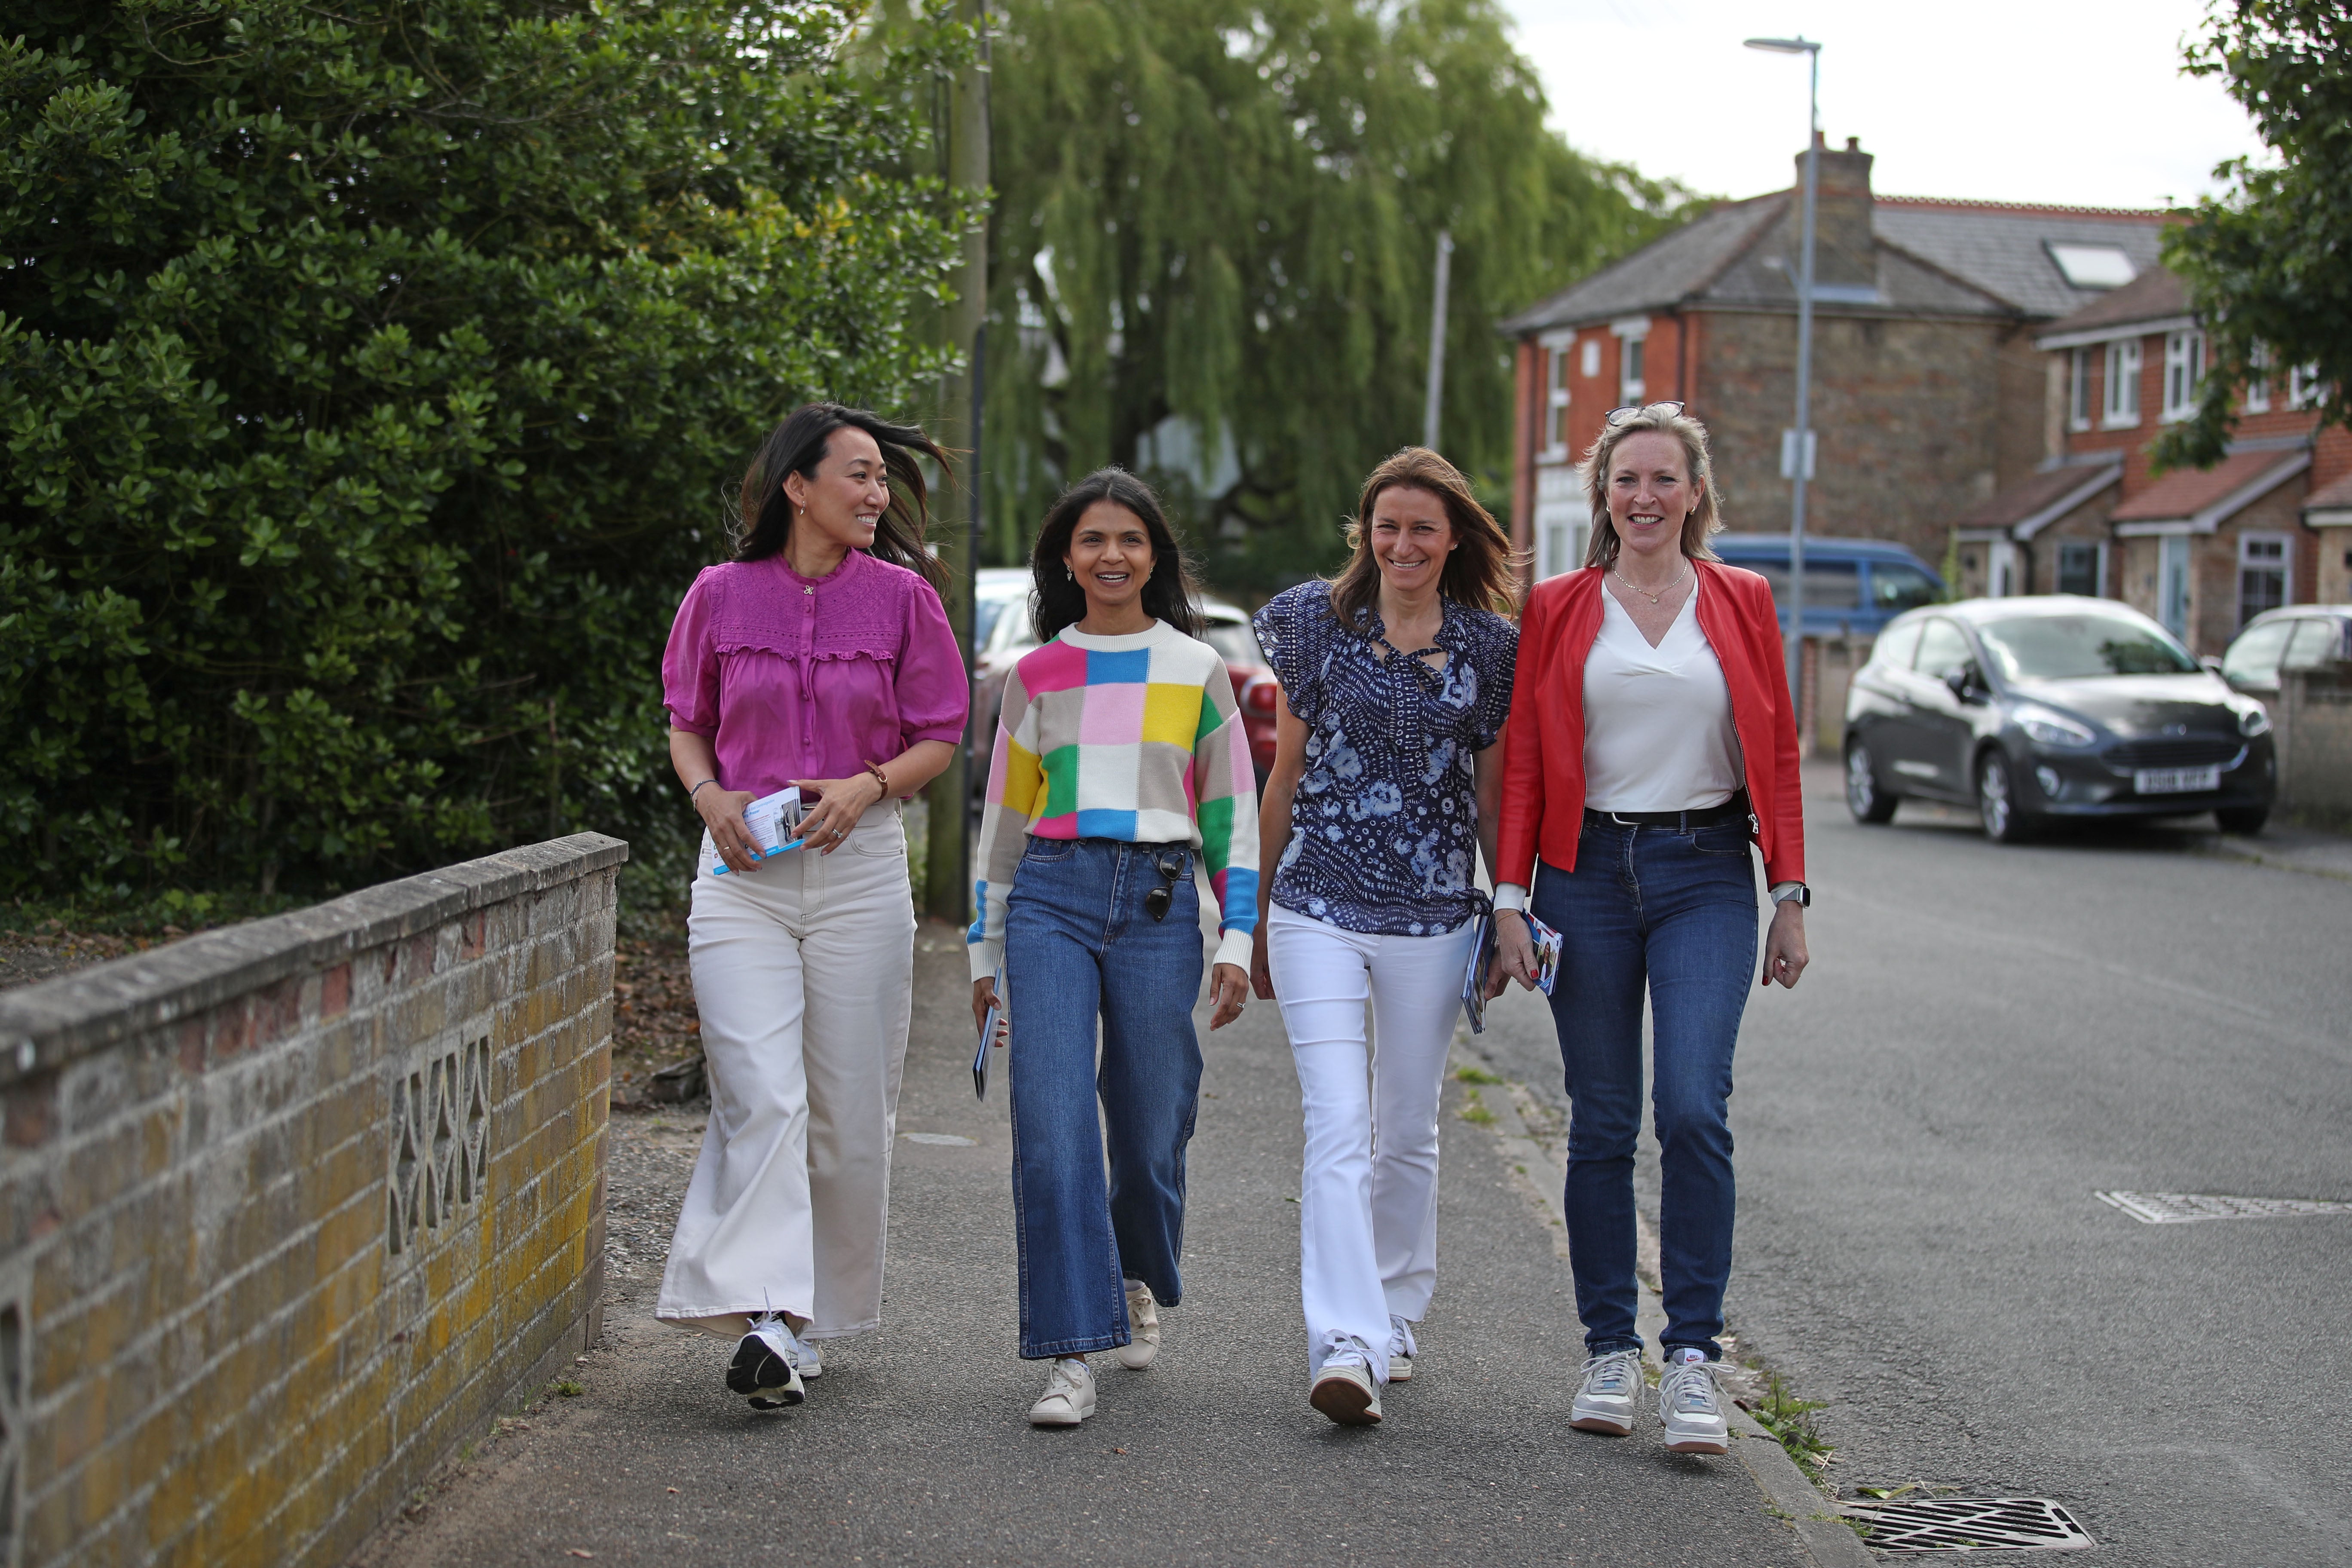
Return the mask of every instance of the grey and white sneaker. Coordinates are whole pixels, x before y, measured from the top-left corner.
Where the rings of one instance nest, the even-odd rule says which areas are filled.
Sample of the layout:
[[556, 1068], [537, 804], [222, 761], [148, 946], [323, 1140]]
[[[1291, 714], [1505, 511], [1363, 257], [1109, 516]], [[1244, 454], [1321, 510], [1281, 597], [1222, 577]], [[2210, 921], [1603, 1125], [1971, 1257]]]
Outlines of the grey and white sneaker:
[[1410, 1321], [1399, 1315], [1391, 1314], [1391, 1332], [1387, 1354], [1388, 1369], [1387, 1381], [1391, 1384], [1410, 1381], [1413, 1374], [1413, 1358], [1417, 1353], [1417, 1346]]
[[1061, 1357], [1052, 1362], [1047, 1388], [1028, 1415], [1031, 1425], [1042, 1426], [1076, 1426], [1096, 1412], [1097, 1403], [1095, 1384], [1087, 1363], [1073, 1357]]
[[1570, 1425], [1577, 1429], [1616, 1436], [1629, 1436], [1633, 1429], [1637, 1403], [1645, 1387], [1639, 1348], [1627, 1348], [1589, 1357], [1583, 1367], [1579, 1388], [1573, 1402]]
[[803, 1380], [814, 1380], [822, 1374], [821, 1348], [820, 1342], [803, 1338], [799, 1342], [801, 1349], [799, 1370]]
[[1360, 1342], [1351, 1337], [1339, 1344], [1325, 1359], [1310, 1388], [1310, 1405], [1336, 1424], [1354, 1426], [1377, 1425], [1383, 1416], [1368, 1352]]
[[1685, 1349], [1672, 1352], [1659, 1384], [1659, 1408], [1667, 1448], [1675, 1452], [1721, 1454], [1728, 1452], [1728, 1428], [1714, 1364], [1696, 1351]]
[[1160, 1342], [1160, 1329], [1155, 1299], [1148, 1284], [1138, 1280], [1128, 1280], [1125, 1284], [1127, 1306], [1131, 1337], [1129, 1344], [1115, 1348], [1112, 1353], [1121, 1365], [1129, 1369], [1140, 1369], [1152, 1363]]
[[799, 1366], [804, 1350], [782, 1314], [764, 1314], [752, 1319], [726, 1374], [726, 1385], [731, 1392], [747, 1397], [752, 1408], [766, 1410], [799, 1405], [804, 1401], [805, 1390]]

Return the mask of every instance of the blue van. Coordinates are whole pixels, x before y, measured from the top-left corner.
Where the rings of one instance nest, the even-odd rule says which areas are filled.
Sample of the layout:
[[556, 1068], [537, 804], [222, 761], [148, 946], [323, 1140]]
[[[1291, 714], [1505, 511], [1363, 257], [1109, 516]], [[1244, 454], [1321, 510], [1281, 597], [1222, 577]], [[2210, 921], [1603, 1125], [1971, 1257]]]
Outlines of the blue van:
[[[1938, 574], [1908, 549], [1891, 542], [1808, 534], [1805, 542], [1805, 633], [1817, 638], [1874, 637], [1895, 615], [1945, 598], [1945, 587]], [[1760, 574], [1770, 583], [1786, 631], [1790, 559], [1789, 539], [1785, 533], [1723, 533], [1708, 542], [1725, 563]]]

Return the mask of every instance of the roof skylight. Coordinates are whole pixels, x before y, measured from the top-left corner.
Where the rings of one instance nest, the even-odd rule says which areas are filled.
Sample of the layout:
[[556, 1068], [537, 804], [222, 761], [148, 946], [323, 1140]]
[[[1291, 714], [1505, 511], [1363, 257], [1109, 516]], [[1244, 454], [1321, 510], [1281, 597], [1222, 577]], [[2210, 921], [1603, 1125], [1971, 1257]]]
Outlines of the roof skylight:
[[2119, 246], [2052, 242], [2044, 242], [2051, 257], [2070, 286], [2084, 289], [2112, 289], [2131, 282], [2136, 276], [2136, 267]]

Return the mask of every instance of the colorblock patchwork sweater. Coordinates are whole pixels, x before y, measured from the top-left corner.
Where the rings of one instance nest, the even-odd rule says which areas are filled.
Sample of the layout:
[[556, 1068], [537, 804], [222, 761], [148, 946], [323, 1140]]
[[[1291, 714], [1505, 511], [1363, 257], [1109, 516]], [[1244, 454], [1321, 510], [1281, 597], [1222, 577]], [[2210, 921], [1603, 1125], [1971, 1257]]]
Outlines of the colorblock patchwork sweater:
[[1139, 843], [1187, 842], [1197, 851], [1219, 909], [1221, 940], [1213, 960], [1248, 968], [1257, 906], [1258, 847], [1254, 769], [1225, 663], [1218, 651], [1157, 621], [1148, 631], [1121, 637], [1092, 637], [1070, 628], [1020, 659], [1007, 677], [980, 836], [979, 916], [968, 933], [972, 978], [992, 978], [1003, 955], [1006, 898], [1030, 836], [1058, 839], [1103, 838]]

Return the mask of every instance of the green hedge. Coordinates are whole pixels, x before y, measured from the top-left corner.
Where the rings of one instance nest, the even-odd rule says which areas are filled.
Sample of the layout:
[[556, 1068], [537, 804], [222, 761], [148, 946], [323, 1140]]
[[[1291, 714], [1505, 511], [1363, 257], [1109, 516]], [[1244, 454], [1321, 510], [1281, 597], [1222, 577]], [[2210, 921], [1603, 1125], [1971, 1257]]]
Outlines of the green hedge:
[[908, 324], [935, 308], [965, 212], [905, 171], [922, 153], [931, 82], [959, 38], [942, 26], [888, 41], [856, 33], [854, 8], [818, 5], [394, 4], [76, 3], [11, 6], [20, 36], [0, 41], [0, 890], [152, 892], [160, 886], [346, 886], [552, 832], [667, 823], [656, 662], [670, 615], [697, 567], [725, 553], [724, 493], [765, 427], [810, 395], [899, 406], [940, 360]]

